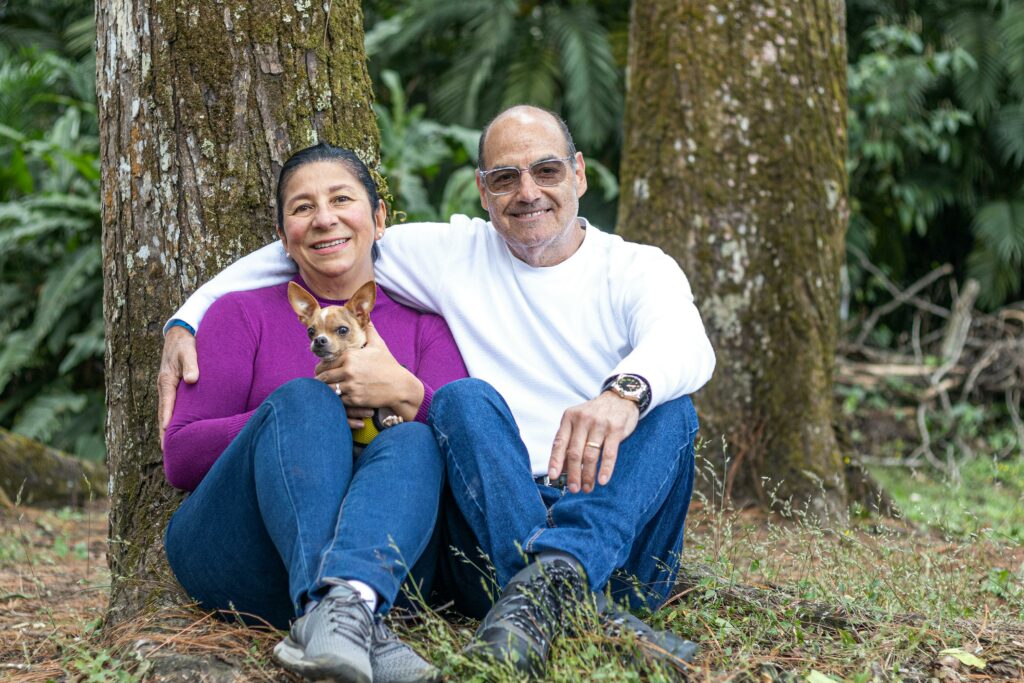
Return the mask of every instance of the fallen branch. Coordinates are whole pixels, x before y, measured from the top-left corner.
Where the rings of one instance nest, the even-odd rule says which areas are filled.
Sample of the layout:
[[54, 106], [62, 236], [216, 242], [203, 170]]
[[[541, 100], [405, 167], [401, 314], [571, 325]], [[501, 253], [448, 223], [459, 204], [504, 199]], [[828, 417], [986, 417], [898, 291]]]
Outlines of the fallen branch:
[[41, 507], [77, 506], [85, 503], [91, 497], [104, 497], [107, 490], [107, 470], [103, 464], [78, 459], [28, 438], [0, 429], [0, 505], [10, 508], [16, 503]]

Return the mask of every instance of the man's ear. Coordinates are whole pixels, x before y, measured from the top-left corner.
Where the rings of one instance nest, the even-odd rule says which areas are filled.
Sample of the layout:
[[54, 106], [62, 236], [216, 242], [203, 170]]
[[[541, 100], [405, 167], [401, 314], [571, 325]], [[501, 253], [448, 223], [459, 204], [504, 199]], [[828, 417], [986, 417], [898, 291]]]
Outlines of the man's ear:
[[348, 308], [364, 326], [369, 323], [370, 317], [370, 313], [374, 307], [376, 295], [376, 286], [375, 282], [371, 280], [360, 287], [353, 295], [346, 304], [346, 308]]
[[300, 321], [305, 322], [314, 317], [319, 308], [319, 304], [315, 298], [301, 286], [295, 282], [289, 282], [288, 289], [288, 299], [293, 309], [299, 317]]
[[481, 205], [484, 210], [489, 213], [488, 194], [486, 189], [483, 184], [480, 174], [478, 171], [475, 175], [475, 180], [480, 196]]
[[587, 179], [585, 171], [585, 164], [582, 153], [577, 151], [575, 155], [575, 167], [576, 183], [577, 191], [576, 189], [577, 198], [581, 197], [587, 190]]

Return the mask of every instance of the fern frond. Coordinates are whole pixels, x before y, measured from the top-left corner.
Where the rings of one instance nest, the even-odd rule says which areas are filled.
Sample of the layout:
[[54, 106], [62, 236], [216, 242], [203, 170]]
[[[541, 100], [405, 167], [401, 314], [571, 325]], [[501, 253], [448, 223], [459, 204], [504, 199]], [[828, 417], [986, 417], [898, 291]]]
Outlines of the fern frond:
[[999, 34], [1001, 41], [1005, 47], [1004, 60], [1009, 77], [1008, 81], [1011, 92], [1020, 100], [1024, 100], [1024, 3], [1014, 1], [999, 20]]
[[83, 299], [90, 292], [85, 286], [89, 278], [99, 273], [102, 265], [100, 249], [99, 244], [91, 244], [67, 255], [62, 261], [54, 265], [48, 274], [41, 291], [34, 321], [31, 329], [32, 339], [37, 343], [45, 338], [52, 330], [65, 311]]
[[96, 29], [94, 16], [87, 16], [71, 23], [64, 31], [65, 44], [65, 48], [73, 54], [84, 54], [90, 51], [93, 47], [96, 40]]
[[583, 147], [597, 147], [617, 128], [616, 123], [621, 114], [622, 98], [617, 66], [611, 53], [606, 32], [597, 19], [592, 6], [580, 4], [564, 8], [553, 8], [548, 17], [561, 60], [564, 77], [565, 109], [575, 136]]
[[80, 333], [71, 335], [69, 339], [70, 347], [64, 356], [58, 369], [59, 374], [66, 374], [83, 361], [90, 358], [102, 358], [105, 350], [104, 341], [104, 319], [100, 316], [93, 319], [88, 328]]
[[30, 334], [24, 330], [18, 330], [6, 336], [0, 343], [0, 392], [2, 392], [16, 373], [32, 365], [34, 361], [38, 359], [38, 345]]
[[547, 46], [520, 45], [510, 62], [504, 87], [501, 108], [505, 108], [517, 104], [531, 104], [550, 109], [557, 107], [557, 96], [559, 91], [557, 79], [557, 65], [555, 56]]
[[982, 242], [1006, 264], [1015, 264], [1019, 268], [1024, 266], [1024, 199], [991, 201], [982, 206], [975, 216], [972, 225], [974, 232]]
[[949, 33], [961, 47], [971, 54], [977, 65], [977, 70], [954, 77], [955, 88], [962, 105], [976, 116], [980, 122], [985, 123], [998, 102], [999, 89], [1003, 81], [1004, 69], [1004, 47], [1001, 41], [995, 17], [990, 13], [970, 8], [962, 11], [953, 17], [948, 24]]
[[1020, 290], [1022, 282], [1020, 265], [1014, 266], [1005, 262], [988, 244], [979, 240], [968, 257], [967, 264], [967, 270], [968, 276], [978, 280], [981, 286], [979, 298], [979, 304], [983, 307], [989, 308], [1000, 305], [1014, 292]]
[[32, 439], [47, 441], [51, 439], [67, 417], [86, 408], [86, 397], [59, 387], [38, 396], [28, 402], [16, 416], [12, 431]]
[[0, 230], [0, 258], [13, 251], [27, 240], [37, 238], [69, 228], [81, 228], [88, 227], [89, 221], [60, 216], [52, 217], [43, 217], [31, 216], [28, 224]]
[[998, 151], [1004, 163], [1010, 164], [1018, 168], [1024, 167], [1024, 104], [1018, 104], [1001, 107], [993, 120], [992, 127], [994, 135], [1000, 146]]

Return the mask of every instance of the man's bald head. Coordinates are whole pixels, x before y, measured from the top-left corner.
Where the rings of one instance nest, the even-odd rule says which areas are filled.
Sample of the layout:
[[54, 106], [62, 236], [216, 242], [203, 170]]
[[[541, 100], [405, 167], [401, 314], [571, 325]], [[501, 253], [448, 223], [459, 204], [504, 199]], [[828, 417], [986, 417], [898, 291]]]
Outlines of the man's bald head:
[[[564, 120], [554, 112], [544, 108], [531, 105], [515, 105], [500, 112], [484, 127], [478, 145], [478, 169], [487, 170], [487, 165], [485, 161], [485, 147], [488, 134], [495, 125], [510, 119], [514, 119], [522, 123], [528, 123], [534, 121], [542, 125], [551, 122], [558, 127], [566, 143], [566, 157], [575, 157], [576, 149], [570, 132]], [[575, 158], [571, 163], [575, 166]]]

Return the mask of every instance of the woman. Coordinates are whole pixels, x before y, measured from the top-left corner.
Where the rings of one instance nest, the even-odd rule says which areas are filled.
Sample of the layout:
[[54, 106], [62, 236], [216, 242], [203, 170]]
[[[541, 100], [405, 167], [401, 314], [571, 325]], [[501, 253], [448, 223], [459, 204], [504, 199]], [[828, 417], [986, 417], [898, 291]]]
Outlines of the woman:
[[[443, 319], [404, 308], [378, 289], [369, 344], [349, 353], [341, 367], [312, 380], [317, 358], [310, 352], [307, 333], [288, 303], [286, 284], [223, 296], [210, 308], [197, 335], [201, 379], [194, 385], [182, 384], [164, 443], [164, 469], [173, 486], [192, 492], [170, 520], [165, 541], [168, 559], [181, 585], [206, 608], [254, 615], [280, 628], [298, 615], [288, 637], [275, 648], [275, 657], [285, 667], [308, 677], [358, 681], [426, 680], [436, 677], [437, 671], [387, 631], [378, 618], [392, 606], [404, 578], [429, 541], [436, 517], [444, 464], [431, 432], [424, 422], [434, 389], [467, 373]], [[297, 281], [316, 296], [321, 306], [341, 303], [372, 277], [376, 242], [383, 235], [386, 210], [365, 165], [350, 151], [322, 144], [295, 153], [282, 168], [276, 192], [278, 232], [288, 254], [298, 265]], [[381, 406], [395, 410], [406, 422], [384, 430], [353, 461], [351, 428]]]

